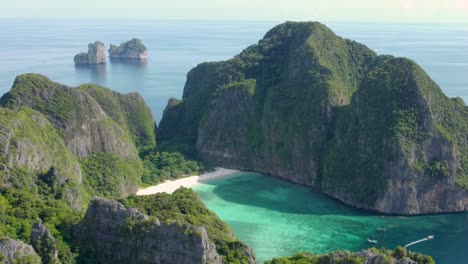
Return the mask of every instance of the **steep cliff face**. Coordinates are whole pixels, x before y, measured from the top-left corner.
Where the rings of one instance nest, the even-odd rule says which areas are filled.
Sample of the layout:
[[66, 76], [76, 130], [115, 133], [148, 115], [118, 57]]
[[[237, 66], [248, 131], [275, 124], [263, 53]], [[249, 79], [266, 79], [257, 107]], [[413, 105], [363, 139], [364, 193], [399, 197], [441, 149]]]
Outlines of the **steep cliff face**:
[[79, 227], [78, 234], [80, 242], [80, 258], [87, 263], [222, 263], [215, 246], [209, 239], [205, 229], [188, 224], [168, 223], [162, 223], [156, 218], [151, 218], [135, 209], [125, 207], [117, 202], [96, 197], [91, 203], [86, 214]]
[[356, 206], [392, 213], [413, 214], [468, 210], [468, 193], [463, 179], [467, 176], [468, 134], [468, 109], [460, 100], [447, 98], [436, 84], [411, 60], [388, 57], [380, 57], [367, 75], [349, 106], [338, 110], [334, 136], [327, 147], [322, 185], [322, 190], [326, 193]]
[[246, 49], [228, 62], [202, 63], [188, 73], [182, 101], [171, 100], [166, 109], [158, 131], [159, 142], [198, 156], [211, 164], [272, 174], [302, 184], [311, 186], [355, 206], [391, 213], [413, 214], [468, 210], [467, 173], [467, 108], [460, 100], [447, 98], [421, 69], [408, 60], [379, 56], [361, 44], [340, 38], [320, 23], [294, 23], [288, 22], [271, 29], [259, 43]]
[[95, 43], [89, 43], [88, 46], [88, 52], [86, 53], [83, 52], [76, 55], [75, 55], [74, 59], [74, 63], [77, 64], [102, 64], [106, 63], [106, 52], [104, 43], [97, 41], [93, 42]]
[[99, 104], [104, 112], [111, 118], [121, 126], [127, 129], [130, 133], [137, 147], [143, 147], [154, 146], [156, 143], [155, 131], [156, 127], [153, 115], [150, 109], [146, 104], [142, 96], [135, 92], [126, 94], [122, 94], [109, 89], [90, 84], [85, 84], [78, 87], [78, 90], [91, 95]]
[[33, 74], [25, 74], [17, 77], [10, 92], [4, 95], [2, 99], [3, 104], [13, 109], [17, 109], [24, 105], [34, 109], [45, 115], [54, 126], [61, 133], [68, 148], [77, 156], [81, 158], [90, 156], [94, 152], [103, 152], [115, 154], [123, 158], [136, 157], [137, 153], [130, 136], [128, 132], [107, 115], [98, 102], [88, 93], [53, 82], [44, 76]]
[[20, 241], [7, 238], [0, 238], [0, 263], [11, 264], [21, 263], [30, 264], [41, 264], [41, 258], [37, 255], [32, 246], [26, 244]]
[[71, 154], [60, 136], [55, 130], [50, 122], [40, 113], [27, 107], [20, 107], [17, 112], [7, 108], [0, 107], [0, 163], [1, 181], [3, 185], [18, 188], [31, 187], [36, 185], [38, 181], [49, 186], [51, 193], [64, 200], [71, 206], [76, 209], [82, 208], [82, 191], [79, 186], [82, 181], [82, 176], [80, 166], [77, 158]]
[[[138, 155], [137, 147], [146, 147], [155, 145], [154, 121], [151, 112], [139, 95], [135, 94], [123, 95], [95, 85], [83, 85], [77, 88], [71, 88], [51, 81], [46, 77], [35, 74], [25, 74], [17, 77], [10, 92], [4, 95], [1, 100], [1, 105], [17, 111], [24, 106], [32, 108], [44, 115], [59, 133], [69, 150], [85, 164], [85, 183], [95, 189], [97, 185], [116, 190], [111, 190], [111, 196], [121, 197], [135, 192], [138, 188], [141, 175], [142, 165]], [[121, 174], [126, 174], [121, 177], [113, 177]], [[100, 161], [107, 161], [106, 165]]]

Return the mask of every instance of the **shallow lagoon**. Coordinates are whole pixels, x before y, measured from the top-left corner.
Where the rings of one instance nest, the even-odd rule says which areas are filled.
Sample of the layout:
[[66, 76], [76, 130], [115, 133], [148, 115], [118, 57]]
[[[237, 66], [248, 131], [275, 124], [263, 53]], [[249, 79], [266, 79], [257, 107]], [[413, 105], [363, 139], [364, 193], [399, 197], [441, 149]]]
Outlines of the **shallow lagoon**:
[[[305, 187], [290, 183], [276, 178], [253, 173], [242, 173], [240, 177], [222, 179], [198, 185], [193, 188], [200, 196], [206, 205], [231, 226], [238, 237], [253, 248], [260, 262], [278, 256], [290, 255], [300, 251], [310, 251], [316, 253], [326, 253], [337, 249], [355, 251], [374, 246], [367, 242], [367, 238], [378, 240], [377, 247], [394, 248], [398, 245], [404, 245], [433, 234], [436, 239], [412, 246], [408, 249], [432, 255], [439, 264], [468, 264], [468, 213], [409, 217], [387, 216], [354, 209], [326, 196], [314, 192]], [[382, 227], [387, 231], [378, 231]]]

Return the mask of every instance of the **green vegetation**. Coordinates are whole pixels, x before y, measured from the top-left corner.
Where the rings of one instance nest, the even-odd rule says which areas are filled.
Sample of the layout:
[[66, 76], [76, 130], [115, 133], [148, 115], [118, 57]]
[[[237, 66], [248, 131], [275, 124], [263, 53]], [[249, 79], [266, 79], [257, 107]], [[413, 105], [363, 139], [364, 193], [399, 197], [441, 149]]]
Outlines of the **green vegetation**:
[[83, 84], [78, 87], [77, 90], [91, 95], [99, 104], [109, 117], [110, 117], [121, 126], [127, 129], [132, 136], [132, 138], [138, 148], [152, 147], [156, 145], [155, 126], [153, 115], [141, 96], [137, 93], [121, 94], [100, 86], [92, 84]]
[[120, 44], [120, 46], [113, 45], [111, 44], [109, 49], [110, 57], [125, 57], [126, 54], [130, 52], [134, 52], [141, 53], [147, 51], [147, 49], [140, 39], [136, 38], [134, 38], [129, 41]]
[[125, 196], [129, 193], [133, 193], [139, 187], [142, 170], [141, 164], [132, 159], [124, 160], [113, 154], [105, 153], [94, 153], [91, 157], [85, 158], [81, 161], [82, 166], [85, 177], [84, 176], [83, 183], [89, 191], [91, 195], [101, 196], [109, 198], [120, 198]]
[[290, 257], [286, 257], [276, 258], [265, 262], [265, 264], [327, 264], [331, 263], [336, 264], [362, 264], [367, 263], [366, 261], [372, 258], [376, 261], [371, 263], [385, 263], [390, 264], [394, 263], [394, 260], [404, 259], [406, 258], [415, 261], [419, 264], [433, 264], [435, 263], [431, 257], [416, 253], [407, 254], [406, 249], [398, 246], [394, 251], [390, 250], [372, 248], [366, 251], [355, 253], [350, 253], [349, 251], [339, 252], [339, 251], [327, 254], [319, 255], [308, 253], [299, 253]]
[[[397, 188], [411, 188], [417, 197], [432, 191], [424, 186], [455, 183], [468, 190], [468, 109], [461, 99], [448, 99], [440, 89], [414, 61], [390, 56], [378, 56], [364, 45], [338, 37], [329, 29], [320, 23], [308, 22], [299, 23], [287, 22], [272, 29], [256, 45], [252, 45], [230, 60], [219, 62], [202, 63], [189, 72], [182, 100], [169, 102], [158, 130], [158, 145], [221, 166], [236, 166], [244, 169], [270, 173], [304, 183], [355, 206], [393, 213], [405, 213], [415, 204], [409, 200], [402, 204], [391, 199], [399, 199]], [[433, 209], [443, 211], [464, 210], [451, 208], [440, 199], [440, 205], [435, 205], [439, 201], [419, 200], [420, 205], [413, 207], [431, 213]], [[397, 178], [407, 174], [407, 170], [415, 180], [402, 187]], [[379, 199], [386, 199], [397, 208], [389, 208], [378, 204]]]
[[182, 223], [189, 223], [198, 226], [203, 226], [206, 228], [209, 238], [215, 243], [217, 251], [223, 258], [223, 263], [248, 263], [248, 257], [245, 253], [247, 247], [241, 242], [236, 239], [229, 226], [223, 222], [212, 212], [207, 208], [192, 190], [184, 188], [180, 188], [171, 195], [165, 193], [148, 196], [131, 196], [125, 199], [119, 201], [126, 206], [133, 207], [148, 215], [156, 217], [161, 221], [169, 223], [175, 221]]
[[[16, 109], [21, 106], [25, 102], [30, 102], [28, 106], [45, 115], [51, 122], [55, 126], [63, 126], [66, 122], [75, 117], [74, 112], [81, 108], [80, 101], [77, 94], [68, 89], [63, 89], [63, 85], [52, 82], [46, 77], [38, 74], [22, 74], [15, 79], [12, 90], [1, 97], [0, 102], [1, 105], [9, 108]], [[45, 89], [49, 92], [47, 93], [42, 93]], [[49, 99], [49, 95], [53, 95]]]
[[[203, 164], [187, 159], [179, 153], [162, 151], [156, 147], [155, 124], [150, 110], [138, 94], [123, 95], [102, 87], [90, 84], [83, 85], [77, 88], [69, 88], [53, 82], [45, 77], [34, 74], [26, 74], [17, 77], [11, 91], [2, 97], [0, 104], [6, 108], [0, 107], [0, 148], [7, 150], [6, 155], [0, 156], [0, 168], [2, 184], [0, 188], [0, 237], [8, 237], [29, 243], [33, 224], [41, 220], [55, 238], [61, 263], [75, 263], [79, 248], [75, 248], [73, 234], [74, 226], [82, 219], [83, 211], [91, 196], [97, 195], [109, 198], [122, 198], [136, 191], [143, 179], [145, 184], [155, 184], [161, 181], [200, 173], [207, 169]], [[79, 125], [95, 113], [103, 117], [95, 124], [104, 129], [114, 129], [121, 142], [129, 142], [131, 147], [120, 154], [94, 151], [91, 155], [79, 159], [67, 147], [65, 141], [74, 133], [83, 128]], [[192, 223], [205, 224], [213, 224], [213, 234], [228, 259], [237, 258], [238, 251], [245, 246], [233, 238], [223, 237], [222, 232], [227, 231], [219, 219], [213, 222], [208, 218], [214, 215], [210, 212], [201, 223], [191, 214]], [[51, 262], [51, 243], [46, 239], [39, 239], [34, 246], [45, 262]], [[197, 204], [192, 206], [198, 206], [202, 203], [197, 199]], [[141, 158], [136, 154], [139, 147]], [[100, 109], [109, 117], [101, 114]], [[109, 142], [104, 139], [103, 145]]]
[[50, 123], [42, 114], [27, 107], [22, 107], [16, 111], [0, 107], [0, 147], [8, 152], [0, 157], [0, 169], [3, 184], [17, 188], [33, 187], [37, 178], [47, 179], [47, 186], [50, 190], [50, 194], [56, 198], [64, 201], [74, 208], [82, 208], [82, 191], [79, 187], [79, 164], [77, 158], [70, 153], [59, 134], [55, 130]]
[[143, 168], [142, 183], [146, 185], [152, 185], [169, 180], [195, 175], [198, 175], [207, 170], [207, 167], [202, 163], [188, 159], [178, 152], [160, 152], [154, 149], [141, 152], [140, 155], [143, 162]]
[[72, 209], [63, 201], [57, 199], [52, 195], [47, 192], [47, 188], [43, 188], [39, 178], [36, 182], [38, 187], [31, 189], [26, 187], [19, 188], [0, 186], [0, 237], [8, 237], [21, 240], [29, 244], [32, 226], [40, 218], [55, 238], [59, 252], [59, 258], [62, 263], [74, 263], [74, 255], [70, 247], [72, 239], [73, 226], [78, 223], [82, 216], [80, 212]]

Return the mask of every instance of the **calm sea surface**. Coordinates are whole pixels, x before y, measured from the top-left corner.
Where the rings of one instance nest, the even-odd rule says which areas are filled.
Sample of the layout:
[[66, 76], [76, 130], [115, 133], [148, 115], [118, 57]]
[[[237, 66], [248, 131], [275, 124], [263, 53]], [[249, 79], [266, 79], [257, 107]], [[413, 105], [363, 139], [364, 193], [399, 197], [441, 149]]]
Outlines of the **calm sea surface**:
[[[225, 60], [237, 54], [248, 46], [256, 43], [271, 28], [281, 22], [219, 22], [183, 21], [69, 20], [12, 20], [0, 19], [0, 94], [4, 93], [10, 89], [15, 76], [22, 73], [33, 72], [44, 74], [55, 81], [74, 86], [84, 83], [93, 82], [123, 92], [136, 91], [143, 95], [159, 122], [168, 99], [172, 97], [181, 98], [187, 72], [199, 63], [209, 61]], [[364, 43], [380, 54], [390, 54], [409, 57], [419, 63], [433, 78], [450, 97], [460, 96], [468, 103], [468, 25], [384, 24], [328, 23], [326, 24], [339, 35]], [[74, 67], [73, 58], [76, 53], [87, 50], [87, 43], [99, 40], [105, 43], [108, 48], [110, 43], [118, 44], [134, 37], [141, 38], [149, 50], [149, 61], [145, 64], [110, 63], [92, 67]]]
[[[147, 21], [105, 20], [0, 20], [0, 94], [7, 92], [18, 74], [30, 72], [41, 73], [58, 82], [73, 86], [90, 82], [99, 84], [121, 92], [137, 91], [144, 97], [151, 108], [158, 122], [169, 97], [181, 98], [187, 71], [202, 62], [228, 59], [237, 54], [244, 48], [255, 43], [272, 27], [280, 22]], [[383, 217], [352, 209], [302, 187], [269, 177], [253, 174], [246, 174], [242, 177], [223, 180], [201, 185], [196, 188], [205, 203], [223, 219], [229, 223], [240, 238], [254, 248], [260, 260], [306, 250], [321, 253], [337, 249], [359, 250], [371, 246], [365, 242], [367, 238], [379, 240], [379, 246], [393, 247], [433, 234], [437, 237], [432, 241], [417, 245], [413, 249], [433, 255], [440, 264], [468, 264], [468, 214], [455, 214], [415, 217]], [[327, 25], [339, 35], [364, 43], [379, 53], [409, 57], [421, 65], [450, 97], [458, 96], [468, 102], [468, 25], [391, 24], [331, 23]], [[76, 53], [87, 50], [87, 44], [96, 40], [103, 41], [108, 48], [109, 43], [118, 44], [134, 37], [141, 38], [148, 48], [150, 58], [146, 64], [117, 63], [88, 67], [74, 67], [73, 57]], [[377, 228], [385, 228], [386, 232], [377, 231]]]

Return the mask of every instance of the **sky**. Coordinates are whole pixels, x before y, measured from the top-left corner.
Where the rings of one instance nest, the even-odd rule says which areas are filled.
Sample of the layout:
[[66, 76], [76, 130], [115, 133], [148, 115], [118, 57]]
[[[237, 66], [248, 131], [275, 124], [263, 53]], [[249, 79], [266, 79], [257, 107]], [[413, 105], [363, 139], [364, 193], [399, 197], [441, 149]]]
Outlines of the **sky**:
[[141, 19], [234, 20], [305, 20], [365, 22], [373, 21], [380, 22], [430, 22], [453, 23], [468, 23], [468, 0], [0, 0], [0, 18], [118, 18]]

